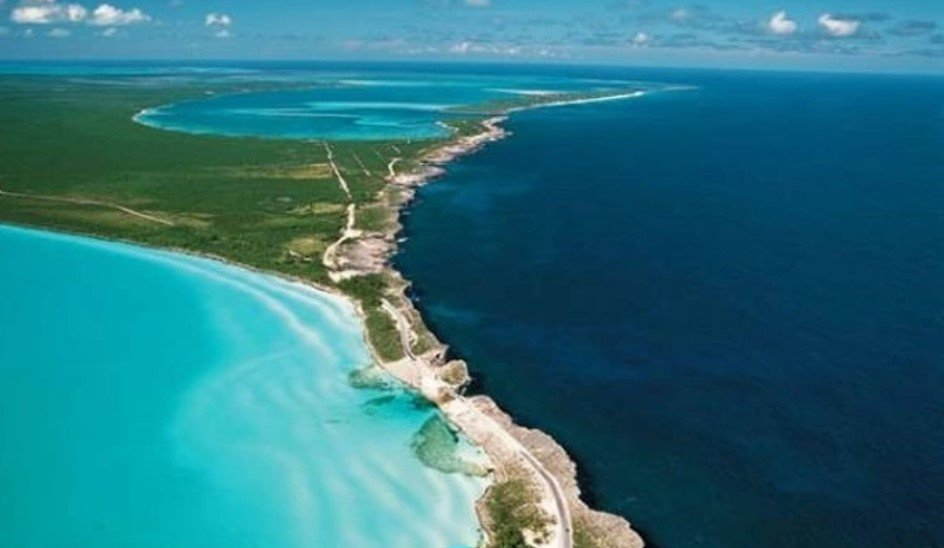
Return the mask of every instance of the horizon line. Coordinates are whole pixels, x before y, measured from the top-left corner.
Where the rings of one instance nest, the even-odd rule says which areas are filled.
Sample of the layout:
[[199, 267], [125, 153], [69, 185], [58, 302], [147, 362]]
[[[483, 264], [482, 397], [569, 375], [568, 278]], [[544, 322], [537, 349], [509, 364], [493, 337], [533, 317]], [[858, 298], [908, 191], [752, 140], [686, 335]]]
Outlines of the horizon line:
[[308, 59], [278, 58], [255, 59], [241, 58], [205, 58], [149, 57], [131, 58], [115, 57], [111, 58], [93, 57], [60, 58], [40, 57], [0, 58], [0, 64], [24, 63], [61, 64], [72, 64], [85, 63], [90, 64], [145, 63], [187, 65], [240, 63], [253, 64], [306, 64], [323, 63], [327, 64], [402, 65], [453, 65], [486, 67], [515, 66], [531, 67], [592, 68], [734, 72], [803, 73], [847, 75], [903, 75], [944, 77], [944, 70], [934, 71], [929, 69], [841, 67], [801, 67], [779, 66], [775, 67], [672, 64], [653, 64], [623, 63], [608, 61], [574, 61], [523, 59], [518, 60], [456, 59], [405, 59], [371, 58], [358, 59], [344, 58], [312, 58]]

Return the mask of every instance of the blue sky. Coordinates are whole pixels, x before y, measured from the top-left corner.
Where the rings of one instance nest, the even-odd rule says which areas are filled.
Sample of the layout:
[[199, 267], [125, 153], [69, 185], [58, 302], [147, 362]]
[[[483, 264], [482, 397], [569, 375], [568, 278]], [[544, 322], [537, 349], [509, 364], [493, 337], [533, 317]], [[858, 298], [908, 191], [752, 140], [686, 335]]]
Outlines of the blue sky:
[[0, 0], [0, 58], [297, 59], [364, 59], [547, 62], [682, 66], [720, 66], [766, 68], [807, 68], [827, 70], [910, 70], [944, 72], [944, 0], [785, 0], [775, 1], [707, 0], [696, 3], [659, 0], [109, 0]]

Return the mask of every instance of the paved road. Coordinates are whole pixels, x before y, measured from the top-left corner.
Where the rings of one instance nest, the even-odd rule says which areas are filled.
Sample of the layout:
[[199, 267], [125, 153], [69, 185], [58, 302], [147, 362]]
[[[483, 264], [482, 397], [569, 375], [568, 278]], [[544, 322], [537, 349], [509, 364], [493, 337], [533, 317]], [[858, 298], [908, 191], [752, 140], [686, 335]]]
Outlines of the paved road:
[[[502, 427], [496, 423], [494, 428], [503, 434], [502, 438], [515, 448], [522, 458], [532, 466], [552, 494], [557, 517], [556, 522], [561, 530], [555, 537], [555, 548], [573, 548], [573, 526], [568, 504], [562, 488], [556, 478], [532, 455], [528, 449]], [[413, 353], [409, 339], [410, 326], [400, 311], [386, 300], [382, 300], [382, 306], [396, 321], [401, 343], [408, 358], [418, 365], [420, 369], [431, 367]], [[467, 403], [469, 409], [474, 410], [472, 403]], [[494, 422], [489, 416], [481, 415], [487, 419]]]
[[562, 524], [562, 534], [558, 536], [558, 546], [565, 548], [572, 548], [573, 530], [571, 517], [566, 499], [563, 494], [563, 490], [557, 481], [535, 457], [529, 451], [521, 451], [521, 455], [532, 464], [535, 469], [543, 478], [553, 495], [555, 504], [559, 518], [558, 523]]

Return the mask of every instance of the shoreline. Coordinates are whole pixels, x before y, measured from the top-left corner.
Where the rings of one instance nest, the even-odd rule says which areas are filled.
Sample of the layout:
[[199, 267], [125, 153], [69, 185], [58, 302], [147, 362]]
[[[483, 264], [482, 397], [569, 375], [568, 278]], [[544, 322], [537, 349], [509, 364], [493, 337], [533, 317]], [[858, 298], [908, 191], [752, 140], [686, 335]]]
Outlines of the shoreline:
[[[401, 362], [410, 360], [413, 369], [421, 369], [419, 376], [405, 381], [415, 387], [438, 406], [452, 427], [462, 432], [488, 455], [494, 466], [494, 482], [475, 506], [485, 534], [494, 537], [484, 507], [490, 491], [523, 460], [531, 475], [536, 475], [545, 486], [539, 503], [556, 521], [554, 533], [542, 543], [533, 537], [527, 539], [537, 546], [557, 546], [569, 548], [574, 545], [575, 525], [601, 546], [639, 548], [645, 545], [643, 539], [624, 517], [591, 509], [581, 498], [576, 463], [556, 440], [540, 430], [520, 426], [487, 395], [463, 396], [462, 391], [471, 380], [464, 360], [445, 361], [447, 346], [431, 332], [406, 292], [410, 284], [390, 263], [390, 258], [396, 253], [402, 229], [400, 218], [414, 200], [417, 189], [444, 175], [447, 164], [510, 135], [503, 125], [512, 113], [531, 109], [635, 98], [645, 95], [644, 90], [610, 96], [554, 102], [506, 109], [503, 113], [486, 118], [480, 122], [481, 131], [468, 136], [458, 136], [421, 154], [417, 168], [397, 174], [392, 165], [386, 181], [402, 190], [400, 199], [393, 204], [394, 225], [385, 235], [388, 246], [383, 272], [402, 282], [395, 296], [401, 308], [400, 313], [388, 310], [396, 321], [407, 357], [397, 362], [384, 362], [372, 347], [377, 363], [397, 376], [404, 375], [410, 379]], [[434, 348], [422, 356], [413, 356], [409, 346], [411, 330], [422, 330], [434, 340]], [[437, 371], [460, 363], [464, 377], [460, 384], [443, 387]], [[413, 326], [404, 321], [404, 316], [418, 318]], [[394, 307], [385, 301], [385, 309]]]
[[[456, 475], [433, 473], [414, 447], [421, 426], [441, 416], [438, 410], [417, 402], [416, 392], [379, 370], [363, 340], [365, 327], [354, 303], [346, 295], [275, 273], [198, 254], [81, 234], [0, 222], [0, 233], [15, 252], [44, 247], [40, 261], [22, 261], [28, 268], [74, 256], [96, 265], [88, 267], [96, 272], [116, 272], [117, 280], [141, 275], [143, 284], [153, 290], [170, 283], [176, 295], [178, 286], [197, 289], [196, 299], [173, 304], [200, 325], [216, 325], [200, 340], [236, 341], [253, 326], [271, 326], [279, 336], [254, 340], [220, 363], [217, 351], [206, 352], [175, 374], [176, 381], [170, 388], [171, 399], [155, 403], [161, 419], [154, 424], [157, 434], [168, 428], [228, 441], [203, 446], [198, 441], [180, 446], [176, 434], [167, 449], [197, 456], [188, 466], [222, 467], [233, 443], [257, 443], [294, 462], [305, 462], [305, 484], [331, 488], [310, 500], [326, 501], [309, 508], [294, 499], [284, 507], [309, 518], [285, 530], [306, 534], [304, 522], [325, 524], [343, 510], [309, 513], [312, 508], [355, 496], [368, 508], [377, 499], [376, 518], [343, 520], [349, 524], [375, 523], [386, 527], [351, 529], [352, 538], [371, 539], [366, 545], [382, 544], [385, 535], [422, 542], [431, 538], [473, 546], [481, 534], [481, 525], [469, 509], [488, 485], [488, 478], [472, 473]], [[267, 504], [279, 506], [284, 479], [298, 475], [280, 465], [270, 468], [266, 451], [237, 465], [246, 470], [258, 469], [259, 461], [270, 473], [262, 485], [275, 485], [274, 491], [260, 494], [257, 486], [237, 487], [223, 482], [237, 497], [212, 498], [225, 504], [281, 493]], [[229, 409], [221, 423], [214, 413], [207, 424], [203, 395], [220, 393], [236, 385], [257, 397], [249, 407], [238, 405], [239, 396], [209, 398], [213, 406]], [[390, 455], [380, 464], [371, 454], [352, 455], [352, 468], [346, 472], [334, 470], [351, 447], [334, 439], [340, 424], [351, 422], [338, 437]], [[250, 303], [255, 313], [246, 316], [240, 307], [222, 321], [202, 295], [207, 290], [227, 295], [226, 302]], [[421, 519], [400, 531], [404, 515], [437, 515], [426, 532]], [[268, 437], [266, 430], [301, 423], [313, 437], [290, 430]], [[55, 283], [60, 295], [75, 294], [75, 280], [59, 277]], [[371, 366], [379, 380], [356, 383], [354, 375]], [[174, 474], [179, 474], [180, 461], [163, 459], [167, 450], [161, 449], [159, 462]], [[258, 429], [256, 406], [264, 410], [269, 427]], [[258, 531], [280, 522], [266, 519], [250, 525]], [[308, 462], [312, 446], [329, 459]], [[318, 538], [335, 539], [338, 533], [326, 527]], [[122, 316], [108, 313], [102, 322], [123, 321]], [[264, 386], [245, 378], [264, 375]], [[82, 288], [98, 287], [88, 279], [78, 283]], [[440, 497], [448, 504], [448, 511], [436, 508]], [[319, 390], [325, 403], [311, 402]], [[113, 431], [112, 425], [100, 422], [105, 433]], [[343, 482], [335, 485], [323, 479], [334, 477]], [[457, 447], [464, 451], [472, 446], [463, 441]], [[229, 330], [230, 319], [243, 325]], [[397, 502], [379, 494], [396, 494]], [[198, 473], [192, 481], [203, 481]]]
[[[364, 272], [357, 268], [347, 271], [337, 258], [344, 260], [344, 245], [379, 239], [379, 273], [390, 277], [392, 287], [382, 298], [383, 310], [395, 323], [405, 357], [395, 361], [385, 360], [371, 341], [368, 312], [358, 298], [341, 287], [297, 275], [259, 267], [211, 253], [181, 247], [145, 243], [121, 237], [51, 228], [52, 232], [89, 236], [105, 242], [115, 242], [207, 259], [299, 284], [347, 301], [360, 320], [366, 346], [376, 364], [436, 405], [451, 428], [460, 431], [491, 460], [492, 483], [474, 507], [483, 533], [480, 544], [495, 538], [495, 529], [486, 506], [491, 492], [503, 481], [522, 478], [534, 491], [538, 508], [553, 521], [553, 531], [523, 528], [526, 540], [536, 547], [572, 548], [579, 529], [583, 540], [594, 540], [580, 545], [637, 548], [643, 546], [643, 540], [623, 517], [591, 510], [581, 499], [575, 464], [559, 444], [543, 432], [519, 426], [486, 395], [466, 397], [462, 394], [470, 379], [466, 364], [460, 360], [445, 362], [446, 346], [428, 330], [420, 314], [406, 294], [409, 283], [390, 263], [402, 228], [400, 217], [415, 197], [416, 189], [443, 175], [447, 164], [509, 135], [502, 125], [511, 113], [531, 109], [639, 97], [643, 91], [614, 95], [553, 101], [505, 108], [498, 115], [479, 114], [473, 126], [462, 132], [458, 127], [452, 136], [432, 143], [411, 159], [407, 171], [397, 174], [398, 158], [391, 160], [379, 202], [390, 214], [391, 221], [384, 230], [374, 233], [354, 229], [355, 204], [349, 202], [347, 223], [341, 229], [340, 239], [330, 246], [331, 256], [323, 256], [331, 282], [339, 282], [332, 274], [358, 276]], [[412, 343], [424, 337], [428, 347], [415, 356]], [[48, 227], [9, 223], [49, 231]]]

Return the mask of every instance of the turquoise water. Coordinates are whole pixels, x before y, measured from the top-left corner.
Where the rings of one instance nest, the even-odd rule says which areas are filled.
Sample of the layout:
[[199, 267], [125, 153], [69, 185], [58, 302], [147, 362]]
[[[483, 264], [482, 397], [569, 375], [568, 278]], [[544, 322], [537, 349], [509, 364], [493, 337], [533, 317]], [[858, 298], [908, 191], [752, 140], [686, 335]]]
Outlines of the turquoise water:
[[426, 139], [449, 136], [450, 130], [439, 122], [460, 117], [445, 112], [456, 104], [424, 102], [422, 94], [402, 92], [425, 88], [365, 86], [354, 85], [342, 87], [329, 87], [300, 90], [234, 94], [173, 104], [145, 110], [135, 117], [135, 121], [157, 128], [201, 134], [297, 138], [325, 138], [351, 140]]
[[420, 463], [411, 446], [420, 430], [438, 412], [387, 380], [388, 386], [350, 382], [350, 373], [371, 363], [355, 313], [345, 301], [292, 283], [207, 260], [100, 241], [0, 226], [0, 419], [0, 528], [5, 546], [441, 546], [474, 545], [478, 536], [473, 504], [486, 486], [484, 479], [439, 472]]
[[[283, 70], [251, 75], [257, 81], [266, 81], [293, 85], [302, 88], [226, 94], [145, 109], [134, 118], [137, 122], [156, 128], [190, 133], [274, 138], [352, 140], [429, 139], [447, 137], [453, 131], [442, 123], [468, 117], [458, 112], [461, 108], [496, 101], [505, 101], [526, 94], [599, 89], [605, 87], [625, 89], [634, 84], [620, 80], [595, 81], [550, 77], [511, 75], [472, 75], [456, 73], [416, 73], [384, 72], [338, 73]], [[241, 83], [245, 75], [212, 73], [214, 79]], [[187, 72], [187, 78], [194, 78], [193, 72]]]

